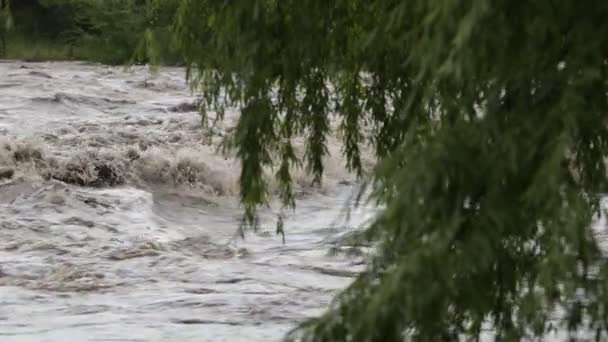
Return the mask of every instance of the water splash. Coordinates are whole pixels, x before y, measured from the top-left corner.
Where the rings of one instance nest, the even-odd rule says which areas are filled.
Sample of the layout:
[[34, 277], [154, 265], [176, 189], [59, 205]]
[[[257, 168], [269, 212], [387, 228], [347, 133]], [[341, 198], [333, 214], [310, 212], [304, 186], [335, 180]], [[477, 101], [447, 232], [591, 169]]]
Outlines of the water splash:
[[311, 178], [299, 169], [293, 175], [303, 195], [295, 213], [285, 213], [286, 245], [274, 233], [276, 212], [271, 208], [261, 210], [261, 229], [242, 240], [234, 237], [241, 212], [236, 200], [239, 165], [231, 158], [215, 153], [219, 142], [237, 121], [237, 111], [228, 112], [225, 122], [216, 128], [211, 146], [204, 144], [195, 97], [189, 91], [180, 68], [163, 68], [155, 77], [142, 67], [127, 69], [80, 63], [36, 63], [0, 62], [0, 172], [8, 170], [0, 183], [0, 341], [96, 341], [105, 340], [160, 341], [277, 340], [298, 321], [324, 310], [337, 290], [349, 284], [352, 274], [362, 268], [365, 249], [349, 251], [338, 238], [374, 214], [364, 207], [354, 211], [351, 223], [330, 224], [338, 217], [351, 188], [338, 185], [355, 179], [342, 166], [340, 146], [334, 137], [330, 141], [326, 180], [322, 189], [310, 188]]

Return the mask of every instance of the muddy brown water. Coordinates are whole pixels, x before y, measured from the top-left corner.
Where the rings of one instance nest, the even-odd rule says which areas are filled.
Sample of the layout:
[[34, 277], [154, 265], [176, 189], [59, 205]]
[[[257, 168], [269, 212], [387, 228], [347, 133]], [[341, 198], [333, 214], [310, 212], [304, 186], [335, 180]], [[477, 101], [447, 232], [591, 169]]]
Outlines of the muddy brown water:
[[334, 242], [374, 215], [371, 208], [354, 209], [349, 221], [340, 216], [353, 189], [349, 184], [354, 180], [339, 161], [340, 144], [331, 139], [325, 187], [309, 188], [310, 179], [302, 170], [295, 173], [300, 192], [297, 212], [285, 212], [286, 244], [275, 233], [276, 207], [262, 211], [260, 230], [247, 233], [245, 240], [234, 237], [241, 211], [236, 202], [238, 167], [232, 158], [214, 153], [220, 138], [235, 123], [239, 113], [230, 111], [223, 126], [217, 127], [212, 144], [206, 146], [193, 96], [186, 85], [183, 68], [164, 68], [152, 75], [146, 67], [123, 68], [77, 63], [33, 63], [0, 61], [0, 171], [6, 175], [0, 182], [0, 341], [276, 341], [303, 319], [324, 311], [337, 291], [351, 283], [353, 274], [363, 268], [361, 256], [341, 252]]

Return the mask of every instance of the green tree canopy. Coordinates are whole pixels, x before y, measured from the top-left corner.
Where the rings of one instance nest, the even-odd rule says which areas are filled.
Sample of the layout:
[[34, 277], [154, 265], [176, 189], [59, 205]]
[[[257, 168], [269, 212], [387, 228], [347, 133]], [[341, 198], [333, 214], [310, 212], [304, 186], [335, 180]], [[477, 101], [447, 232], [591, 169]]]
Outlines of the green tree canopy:
[[[472, 0], [458, 1], [264, 0], [238, 1], [181, 0], [176, 17], [176, 35], [199, 91], [204, 95], [206, 107], [221, 112], [225, 106], [238, 106], [242, 114], [230, 142], [242, 164], [241, 197], [248, 219], [253, 220], [256, 207], [270, 198], [264, 168], [274, 167], [285, 205], [294, 205], [289, 168], [302, 162], [321, 182], [331, 119], [339, 121], [348, 167], [362, 175], [361, 146], [371, 144], [380, 160], [367, 182], [372, 191], [371, 199], [383, 207], [366, 234], [379, 243], [366, 271], [338, 296], [326, 315], [309, 321], [291, 335], [313, 341], [397, 341], [408, 337], [418, 341], [456, 340], [459, 335], [475, 340], [487, 324], [492, 326], [499, 340], [512, 341], [546, 335], [554, 323], [569, 331], [592, 331], [600, 338], [608, 328], [608, 268], [590, 223], [600, 209], [599, 200], [606, 187], [607, 107], [608, 2], [542, 0], [531, 2]], [[292, 138], [303, 135], [307, 140], [305, 160], [300, 161], [293, 151]]]

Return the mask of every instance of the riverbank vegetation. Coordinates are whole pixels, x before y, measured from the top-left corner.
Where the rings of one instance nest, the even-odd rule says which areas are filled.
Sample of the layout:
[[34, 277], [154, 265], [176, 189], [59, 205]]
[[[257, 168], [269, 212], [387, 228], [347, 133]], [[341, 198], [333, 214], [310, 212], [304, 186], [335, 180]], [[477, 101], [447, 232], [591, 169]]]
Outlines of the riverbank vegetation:
[[[176, 2], [165, 1], [154, 6], [149, 1], [131, 0], [20, 0], [10, 2], [10, 11], [12, 18], [12, 26], [3, 33], [6, 38], [5, 58], [36, 61], [45, 60], [85, 60], [109, 64], [148, 63], [153, 59], [155, 63], [170, 64], [178, 64], [180, 61], [169, 29], [176, 10]], [[151, 49], [150, 44], [157, 44], [159, 48]], [[150, 55], [149, 51], [156, 51], [157, 55]]]

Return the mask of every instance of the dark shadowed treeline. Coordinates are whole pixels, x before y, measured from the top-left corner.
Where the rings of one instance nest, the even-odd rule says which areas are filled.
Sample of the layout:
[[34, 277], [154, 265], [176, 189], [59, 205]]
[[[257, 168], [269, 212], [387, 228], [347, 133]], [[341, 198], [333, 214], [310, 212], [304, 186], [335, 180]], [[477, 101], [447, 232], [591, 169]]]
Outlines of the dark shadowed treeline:
[[[149, 1], [141, 0], [12, 0], [9, 5], [13, 23], [10, 29], [3, 29], [3, 34], [6, 38], [5, 56], [9, 58], [32, 60], [67, 59], [81, 59], [113, 64], [129, 62], [144, 63], [153, 58], [159, 63], [175, 64], [179, 61], [170, 41], [170, 23], [175, 11], [174, 1], [165, 1], [157, 5], [151, 5]], [[150, 49], [150, 44], [156, 44], [160, 48]], [[160, 53], [153, 55], [147, 52], [153, 50]]]

